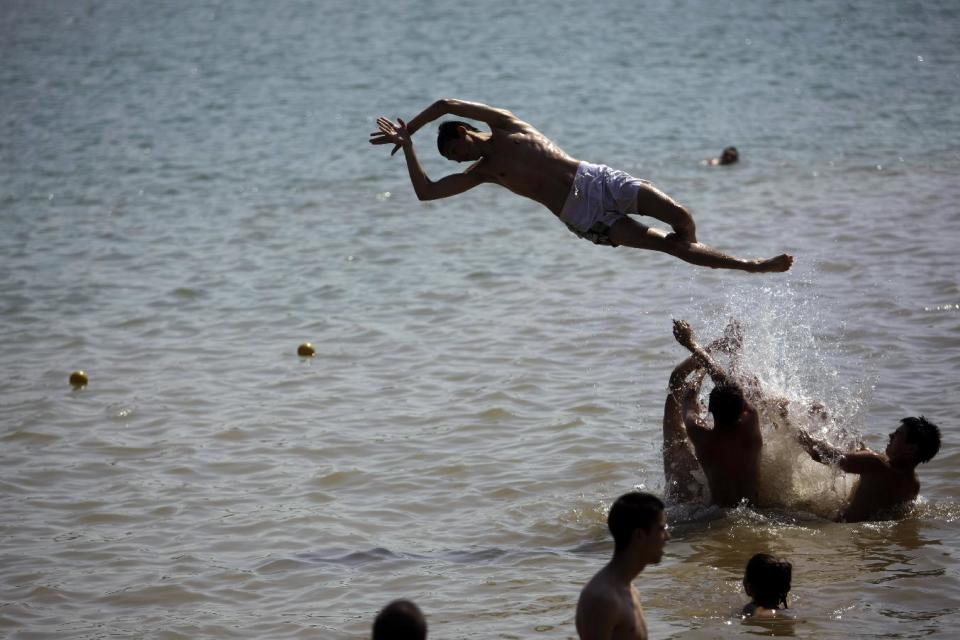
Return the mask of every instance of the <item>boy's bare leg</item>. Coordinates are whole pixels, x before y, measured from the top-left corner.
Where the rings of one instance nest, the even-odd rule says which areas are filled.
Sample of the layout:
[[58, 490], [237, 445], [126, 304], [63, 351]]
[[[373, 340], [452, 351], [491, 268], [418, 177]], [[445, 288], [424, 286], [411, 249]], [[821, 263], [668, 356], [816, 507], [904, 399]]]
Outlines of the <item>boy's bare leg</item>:
[[648, 216], [669, 224], [678, 237], [691, 243], [697, 243], [696, 226], [691, 214], [681, 205], [647, 181], [642, 181], [643, 185], [637, 193], [637, 205], [638, 215]]
[[647, 227], [626, 216], [615, 222], [610, 231], [610, 239], [615, 244], [636, 248], [663, 252], [695, 265], [713, 268], [741, 270], [754, 273], [769, 272], [785, 272], [793, 265], [793, 257], [786, 254], [767, 259], [747, 260], [725, 254], [709, 246], [696, 242], [687, 242], [676, 234], [667, 234], [662, 231]]

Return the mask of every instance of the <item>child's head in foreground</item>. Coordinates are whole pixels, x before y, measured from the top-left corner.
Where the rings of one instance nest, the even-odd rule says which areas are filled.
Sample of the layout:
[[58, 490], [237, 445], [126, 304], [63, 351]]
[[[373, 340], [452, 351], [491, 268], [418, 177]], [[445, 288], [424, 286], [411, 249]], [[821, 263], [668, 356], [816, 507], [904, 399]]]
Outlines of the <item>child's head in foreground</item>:
[[752, 616], [764, 610], [776, 611], [782, 606], [787, 609], [787, 595], [791, 589], [792, 567], [790, 562], [776, 558], [768, 554], [758, 553], [751, 558], [747, 564], [743, 580], [744, 588], [748, 596], [752, 598], [751, 603], [744, 607], [743, 614]]
[[408, 600], [400, 599], [390, 603], [380, 611], [373, 624], [372, 640], [425, 640], [427, 636], [427, 626], [424, 616], [416, 604]]

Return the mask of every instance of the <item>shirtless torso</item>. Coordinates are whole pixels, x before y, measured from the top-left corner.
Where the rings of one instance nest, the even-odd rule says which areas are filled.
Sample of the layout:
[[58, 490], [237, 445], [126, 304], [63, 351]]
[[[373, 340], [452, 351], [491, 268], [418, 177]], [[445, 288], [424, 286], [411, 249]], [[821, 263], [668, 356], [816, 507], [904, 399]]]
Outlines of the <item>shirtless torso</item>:
[[758, 500], [759, 464], [762, 442], [758, 419], [752, 407], [747, 407], [735, 425], [708, 429], [703, 426], [702, 418], [697, 420], [695, 426], [687, 421], [687, 430], [699, 461], [708, 481], [712, 503], [722, 507], [735, 507], [744, 499], [755, 506]]
[[521, 196], [537, 201], [559, 216], [574, 179], [579, 162], [567, 154], [554, 143], [530, 125], [518, 120], [509, 128], [492, 128], [489, 143], [489, 152], [467, 171], [475, 172], [486, 182], [498, 184]]
[[[619, 498], [611, 508], [607, 524], [615, 539], [614, 556], [587, 583], [581, 591], [576, 608], [575, 624], [580, 640], [645, 640], [648, 636], [644, 613], [639, 594], [633, 582], [647, 565], [659, 563], [662, 558], [665, 544], [670, 537], [663, 509], [663, 503], [649, 494], [631, 493]], [[654, 503], [659, 512], [654, 522], [649, 522]]]
[[856, 522], [873, 519], [880, 515], [891, 515], [892, 511], [915, 500], [919, 493], [920, 484], [916, 473], [912, 470], [900, 470], [891, 468], [885, 473], [862, 474], [856, 484], [847, 503], [837, 518], [841, 521]]
[[721, 422], [715, 414], [714, 426], [709, 428], [699, 398], [701, 380], [683, 384], [681, 377], [685, 376], [689, 365], [683, 364], [675, 371], [671, 381], [671, 389], [677, 389], [682, 397], [682, 417], [687, 436], [693, 447], [698, 462], [707, 478], [712, 503], [722, 507], [735, 507], [744, 499], [756, 506], [758, 496], [760, 456], [763, 444], [758, 412], [741, 387], [713, 358], [708, 351], [697, 343], [689, 323], [681, 320], [674, 320], [674, 337], [691, 352], [693, 360], [697, 361], [717, 384], [738, 389], [742, 401], [738, 412], [733, 412]]
[[902, 427], [890, 435], [890, 442], [883, 454], [868, 449], [851, 452], [843, 452], [827, 442], [814, 438], [804, 430], [798, 430], [798, 440], [814, 460], [825, 464], [836, 463], [842, 471], [859, 476], [847, 501], [838, 514], [837, 521], [857, 522], [887, 518], [897, 516], [894, 512], [915, 500], [919, 493], [920, 485], [916, 470], [915, 452]]
[[913, 467], [897, 466], [891, 463], [887, 456], [869, 450], [843, 454], [839, 461], [839, 466], [843, 471], [859, 475], [850, 496], [838, 515], [837, 521], [858, 522], [893, 516], [895, 510], [913, 501], [919, 494], [920, 482]]

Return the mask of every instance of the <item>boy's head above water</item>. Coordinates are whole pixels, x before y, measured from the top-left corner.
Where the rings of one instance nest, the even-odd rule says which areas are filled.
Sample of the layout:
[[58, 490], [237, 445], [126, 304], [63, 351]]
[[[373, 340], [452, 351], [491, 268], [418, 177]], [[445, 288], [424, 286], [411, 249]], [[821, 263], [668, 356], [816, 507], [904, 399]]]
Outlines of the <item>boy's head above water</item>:
[[651, 494], [640, 492], [630, 492], [619, 497], [611, 506], [608, 516], [608, 528], [614, 540], [615, 555], [635, 553], [644, 564], [660, 563], [666, 541], [670, 538], [665, 519], [663, 502], [657, 497]]
[[735, 424], [739, 418], [744, 408], [745, 400], [739, 386], [728, 384], [719, 384], [710, 391], [708, 405], [708, 411], [712, 413], [716, 424], [720, 426], [729, 426]]
[[901, 461], [914, 465], [925, 463], [934, 457], [939, 450], [941, 441], [939, 428], [934, 424], [921, 417], [909, 417], [902, 419], [900, 427], [890, 434], [885, 453], [891, 461]]
[[764, 609], [777, 609], [781, 606], [787, 607], [786, 597], [791, 588], [792, 566], [790, 562], [778, 559], [768, 554], [758, 553], [751, 558], [746, 567], [743, 582], [744, 588], [748, 596], [752, 597], [752, 604]]
[[450, 120], [444, 122], [439, 126], [437, 138], [437, 147], [441, 155], [450, 160], [454, 161], [475, 160], [479, 158], [479, 153], [467, 132], [480, 132], [477, 128], [466, 122]]

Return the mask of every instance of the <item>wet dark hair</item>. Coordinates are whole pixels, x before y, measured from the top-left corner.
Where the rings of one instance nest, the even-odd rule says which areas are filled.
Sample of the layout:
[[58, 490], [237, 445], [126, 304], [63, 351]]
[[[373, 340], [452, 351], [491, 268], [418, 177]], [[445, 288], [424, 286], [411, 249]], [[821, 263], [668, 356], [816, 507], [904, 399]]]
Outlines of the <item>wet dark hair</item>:
[[758, 553], [751, 558], [746, 566], [743, 582], [750, 585], [753, 601], [759, 606], [770, 609], [776, 608], [781, 604], [788, 609], [786, 597], [791, 588], [792, 566], [790, 562], [776, 558], [770, 554]]
[[608, 528], [614, 539], [615, 551], [621, 551], [627, 547], [634, 530], [639, 528], [648, 531], [659, 521], [660, 514], [664, 511], [664, 504], [659, 498], [649, 493], [637, 492], [630, 492], [619, 497], [613, 504], [610, 509], [607, 520]]
[[940, 449], [941, 439], [939, 427], [922, 417], [908, 417], [901, 420], [901, 425], [906, 431], [907, 442], [917, 446], [916, 458], [918, 463], [925, 463], [934, 457]]
[[720, 164], [732, 164], [737, 162], [739, 158], [738, 150], [735, 147], [731, 146], [725, 148], [722, 153], [720, 160]]
[[413, 601], [399, 599], [390, 603], [381, 610], [375, 619], [372, 631], [372, 640], [425, 640], [427, 636], [427, 624], [421, 611]]
[[711, 391], [709, 396], [708, 409], [714, 416], [715, 423], [729, 424], [736, 421], [743, 409], [744, 403], [744, 398], [741, 391], [737, 386], [729, 384], [718, 384]]
[[457, 128], [461, 126], [465, 127], [469, 131], [478, 131], [480, 130], [468, 123], [461, 121], [449, 120], [440, 124], [437, 137], [437, 147], [442, 156], [445, 146], [452, 140], [460, 137]]

